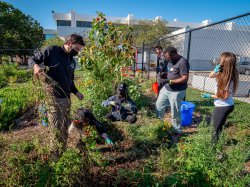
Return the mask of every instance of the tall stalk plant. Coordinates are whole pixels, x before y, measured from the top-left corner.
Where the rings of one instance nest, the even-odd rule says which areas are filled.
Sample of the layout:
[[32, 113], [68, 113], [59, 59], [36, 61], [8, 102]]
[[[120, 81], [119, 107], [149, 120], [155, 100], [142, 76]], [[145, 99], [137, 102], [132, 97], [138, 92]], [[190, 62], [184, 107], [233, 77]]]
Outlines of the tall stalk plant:
[[82, 52], [81, 52], [79, 61], [82, 66], [84, 73], [84, 78], [82, 86], [85, 93], [85, 100], [91, 101], [93, 112], [100, 116], [103, 112], [103, 108], [101, 106], [101, 101], [105, 99], [114, 93], [115, 88], [118, 83], [123, 80], [121, 69], [129, 66], [133, 64], [134, 60], [134, 55], [135, 49], [131, 46], [132, 40], [131, 35], [132, 29], [125, 25], [123, 26], [119, 26], [107, 21], [104, 14], [98, 12], [98, 17], [92, 21], [92, 28], [89, 34], [88, 42], [86, 46]]

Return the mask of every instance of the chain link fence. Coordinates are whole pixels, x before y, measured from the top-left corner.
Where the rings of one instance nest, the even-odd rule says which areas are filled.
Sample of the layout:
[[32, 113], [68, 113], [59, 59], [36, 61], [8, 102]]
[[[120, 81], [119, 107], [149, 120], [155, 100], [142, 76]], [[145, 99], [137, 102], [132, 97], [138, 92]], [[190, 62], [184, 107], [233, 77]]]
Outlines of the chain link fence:
[[139, 49], [143, 57], [139, 63], [143, 63], [144, 75], [145, 78], [156, 78], [156, 73], [155, 69], [156, 63], [156, 55], [154, 51], [154, 46], [160, 45], [164, 48], [170, 45], [175, 47], [180, 55], [188, 59], [190, 66], [189, 86], [203, 91], [214, 92], [215, 88], [215, 80], [208, 77], [209, 74], [218, 62], [218, 59], [221, 53], [226, 52], [233, 52], [237, 57], [237, 67], [240, 79], [239, 86], [235, 97], [243, 101], [250, 103], [249, 93], [250, 89], [250, 13], [238, 16], [218, 22], [202, 27], [190, 30], [191, 29], [186, 28], [176, 31], [154, 42], [145, 44]]

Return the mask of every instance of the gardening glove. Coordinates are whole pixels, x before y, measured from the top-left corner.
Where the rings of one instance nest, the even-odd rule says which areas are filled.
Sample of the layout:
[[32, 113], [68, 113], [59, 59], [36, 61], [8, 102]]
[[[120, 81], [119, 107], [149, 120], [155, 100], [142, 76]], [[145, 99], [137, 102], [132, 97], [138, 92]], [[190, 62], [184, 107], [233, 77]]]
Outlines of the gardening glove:
[[105, 141], [108, 145], [113, 146], [114, 144], [109, 138], [107, 134], [105, 133], [103, 133], [102, 136], [105, 140]]
[[112, 147], [114, 145], [113, 141], [112, 141], [108, 138], [105, 139], [105, 140], [108, 145]]
[[208, 93], [204, 93], [200, 95], [204, 98], [211, 98], [211, 94]]
[[216, 66], [213, 71], [216, 73], [221, 72], [222, 72], [222, 68], [220, 64], [216, 65]]
[[115, 106], [116, 104], [116, 102], [114, 101], [110, 101], [110, 105]]

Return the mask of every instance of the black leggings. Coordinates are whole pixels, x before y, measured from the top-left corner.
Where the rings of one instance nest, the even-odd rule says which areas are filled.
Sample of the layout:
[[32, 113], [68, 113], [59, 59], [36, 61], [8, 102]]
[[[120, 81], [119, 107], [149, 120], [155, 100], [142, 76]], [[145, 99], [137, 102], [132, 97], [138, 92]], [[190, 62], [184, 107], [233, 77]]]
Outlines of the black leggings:
[[220, 107], [216, 107], [214, 108], [212, 120], [213, 120], [213, 124], [215, 131], [213, 138], [213, 141], [216, 142], [218, 141], [220, 132], [222, 131], [223, 126], [225, 123], [228, 116], [234, 109], [234, 105], [230, 106]]

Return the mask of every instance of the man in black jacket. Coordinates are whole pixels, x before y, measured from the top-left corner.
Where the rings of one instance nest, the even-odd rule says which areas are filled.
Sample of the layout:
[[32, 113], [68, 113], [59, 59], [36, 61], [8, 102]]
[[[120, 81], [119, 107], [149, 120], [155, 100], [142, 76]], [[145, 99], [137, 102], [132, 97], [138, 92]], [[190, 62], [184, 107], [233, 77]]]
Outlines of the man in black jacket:
[[69, 119], [71, 102], [70, 101], [70, 94], [73, 93], [81, 100], [85, 97], [80, 93], [75, 86], [74, 81], [74, 71], [76, 66], [76, 62], [72, 57], [77, 55], [85, 45], [82, 36], [71, 34], [66, 40], [64, 46], [49, 46], [41, 51], [35, 53], [29, 60], [29, 66], [34, 69], [34, 74], [41, 77], [43, 74], [43, 70], [38, 64], [44, 63], [47, 70], [45, 72], [45, 81], [50, 91], [51, 98], [48, 99], [52, 100], [48, 103], [48, 111], [49, 125], [52, 131], [51, 146], [50, 144], [51, 151], [58, 155], [60, 150], [59, 151], [59, 147], [62, 147], [62, 150], [65, 150], [68, 136], [68, 126], [70, 122]]
[[[158, 89], [160, 93], [160, 91], [165, 84], [167, 82], [165, 82], [167, 78], [167, 70], [168, 72], [167, 65], [167, 60], [166, 62], [163, 52], [163, 48], [161, 46], [157, 46], [156, 45], [155, 50], [157, 54], [157, 66], [156, 70], [157, 76], [157, 80], [159, 88]], [[158, 94], [159, 96], [159, 93]]]
[[120, 120], [128, 122], [131, 124], [135, 123], [137, 120], [136, 113], [137, 115], [137, 107], [135, 103], [130, 97], [128, 94], [128, 91], [127, 84], [122, 82], [118, 86], [116, 95], [114, 95], [110, 97], [106, 100], [102, 102], [102, 106], [106, 107], [110, 105], [112, 106], [112, 112], [105, 117], [113, 121], [120, 121]]

